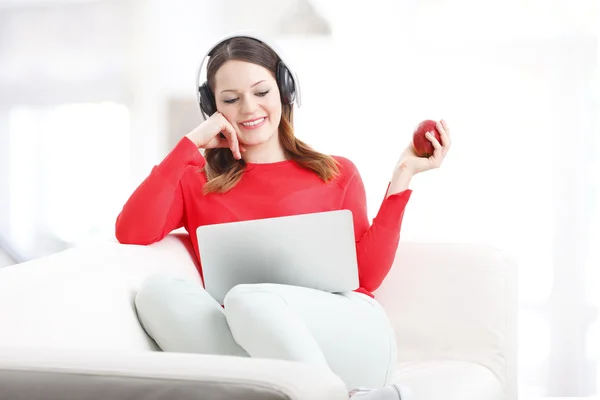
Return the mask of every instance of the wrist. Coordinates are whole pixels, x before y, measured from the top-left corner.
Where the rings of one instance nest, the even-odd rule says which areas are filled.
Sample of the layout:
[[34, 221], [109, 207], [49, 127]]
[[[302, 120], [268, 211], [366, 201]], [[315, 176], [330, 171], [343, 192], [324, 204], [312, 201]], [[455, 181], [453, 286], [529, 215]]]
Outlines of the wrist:
[[395, 168], [388, 190], [387, 196], [398, 193], [402, 192], [408, 189], [411, 180], [414, 174], [411, 170], [404, 166], [399, 166]]
[[188, 134], [184, 136], [193, 143], [197, 148], [201, 148], [202, 146], [196, 139], [195, 141], [194, 135], [191, 133]]
[[416, 173], [414, 170], [404, 163], [403, 162], [398, 164], [397, 164], [393, 171], [392, 180], [402, 177], [404, 179], [409, 179], [413, 177]]

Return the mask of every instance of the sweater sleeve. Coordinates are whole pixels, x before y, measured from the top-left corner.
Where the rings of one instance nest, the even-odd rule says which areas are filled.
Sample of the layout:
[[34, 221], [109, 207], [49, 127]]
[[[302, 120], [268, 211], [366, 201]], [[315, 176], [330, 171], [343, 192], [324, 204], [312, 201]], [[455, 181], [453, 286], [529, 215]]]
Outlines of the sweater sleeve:
[[173, 230], [183, 226], [184, 204], [181, 186], [181, 179], [186, 168], [191, 165], [201, 167], [205, 164], [205, 160], [194, 144], [188, 138], [183, 137], [159, 165], [154, 166], [150, 174], [135, 190], [126, 202], [116, 221], [115, 232], [117, 240], [124, 244], [132, 244], [147, 245], [161, 240]]
[[390, 270], [396, 254], [399, 241], [402, 221], [406, 205], [413, 191], [409, 189], [402, 192], [391, 195], [384, 199], [378, 212], [371, 225], [369, 224], [367, 213], [366, 196], [364, 185], [360, 175], [356, 170], [348, 185], [342, 208], [350, 210], [353, 214], [360, 286], [370, 292], [375, 291], [381, 284]]

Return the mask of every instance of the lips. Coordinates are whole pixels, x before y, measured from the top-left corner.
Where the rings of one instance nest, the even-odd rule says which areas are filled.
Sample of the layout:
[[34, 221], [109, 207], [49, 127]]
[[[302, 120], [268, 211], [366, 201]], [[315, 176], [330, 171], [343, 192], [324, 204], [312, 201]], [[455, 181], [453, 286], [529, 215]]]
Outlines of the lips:
[[259, 118], [258, 118], [241, 122], [242, 125], [247, 126], [251, 126], [256, 125], [264, 121], [265, 117], [261, 117]]
[[261, 117], [250, 120], [245, 121], [238, 123], [245, 129], [255, 129], [263, 125], [267, 119], [266, 117]]

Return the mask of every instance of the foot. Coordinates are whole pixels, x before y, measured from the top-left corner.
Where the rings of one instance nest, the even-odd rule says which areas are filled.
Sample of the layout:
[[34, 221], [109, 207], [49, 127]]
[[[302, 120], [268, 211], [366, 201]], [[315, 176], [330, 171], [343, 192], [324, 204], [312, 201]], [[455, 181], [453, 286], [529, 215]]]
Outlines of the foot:
[[349, 395], [349, 399], [354, 400], [413, 400], [407, 388], [396, 384], [393, 384], [377, 389], [357, 388], [350, 391]]

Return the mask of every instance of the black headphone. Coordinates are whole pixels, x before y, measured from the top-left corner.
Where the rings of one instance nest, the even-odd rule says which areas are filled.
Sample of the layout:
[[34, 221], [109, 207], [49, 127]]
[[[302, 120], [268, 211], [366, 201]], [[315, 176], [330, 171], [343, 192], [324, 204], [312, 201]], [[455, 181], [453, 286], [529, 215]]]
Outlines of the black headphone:
[[299, 108], [301, 104], [300, 87], [297, 75], [290, 69], [284, 61], [280, 51], [276, 50], [275, 47], [264, 39], [260, 38], [254, 34], [245, 32], [243, 33], [236, 33], [225, 36], [215, 43], [207, 52], [203, 58], [198, 69], [196, 82], [197, 92], [197, 100], [200, 111], [206, 119], [215, 113], [217, 109], [214, 95], [208, 85], [207, 80], [200, 84], [201, 76], [205, 62], [210, 57], [213, 50], [219, 45], [225, 41], [235, 37], [245, 37], [257, 40], [268, 46], [278, 55], [279, 59], [276, 69], [276, 81], [280, 92], [282, 104], [291, 105], [295, 104]]

